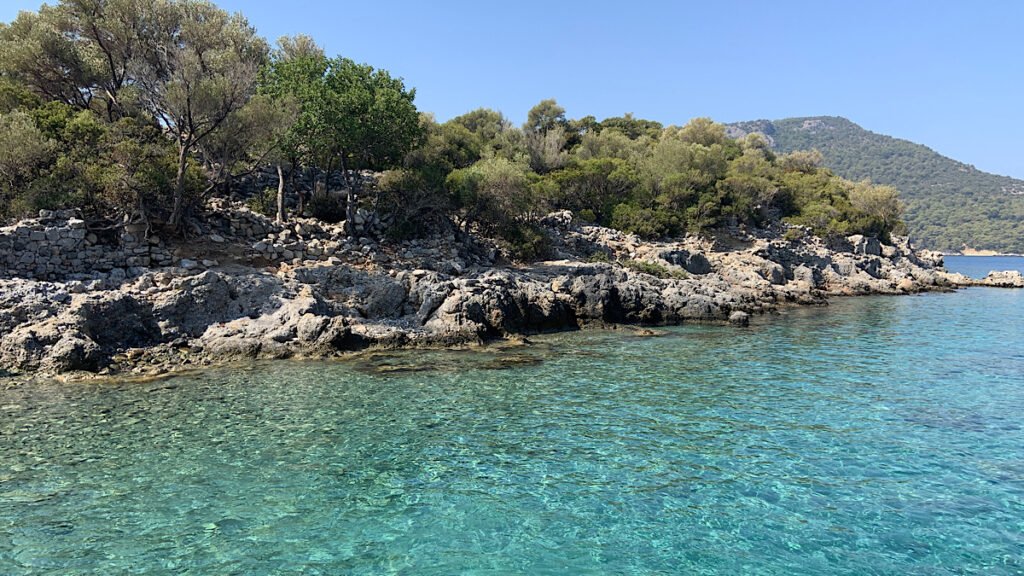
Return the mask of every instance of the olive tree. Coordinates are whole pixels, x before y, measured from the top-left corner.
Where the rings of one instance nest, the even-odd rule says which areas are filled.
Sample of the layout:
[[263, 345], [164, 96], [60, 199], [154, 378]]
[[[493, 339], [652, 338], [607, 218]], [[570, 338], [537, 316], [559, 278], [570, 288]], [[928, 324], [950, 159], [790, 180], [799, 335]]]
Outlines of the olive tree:
[[218, 131], [232, 115], [246, 105], [255, 90], [258, 71], [267, 58], [268, 46], [241, 15], [230, 15], [206, 0], [179, 0], [173, 3], [174, 11], [169, 30], [158, 38], [159, 44], [153, 58], [139, 61], [135, 75], [143, 105], [152, 113], [171, 136], [177, 145], [177, 168], [173, 198], [173, 209], [167, 224], [177, 229], [186, 208], [186, 174], [190, 154], [205, 140]]
[[568, 162], [568, 153], [564, 150], [570, 138], [567, 131], [568, 125], [565, 115], [565, 110], [553, 99], [546, 99], [537, 104], [529, 111], [527, 121], [523, 127], [527, 150], [529, 154], [530, 167], [535, 171], [542, 174], [562, 167]]
[[289, 167], [291, 192], [298, 195], [298, 212], [303, 212], [305, 205], [305, 193], [296, 187], [295, 176], [300, 167], [314, 165], [329, 157], [328, 127], [326, 113], [327, 92], [324, 80], [330, 63], [322, 49], [306, 36], [286, 37], [279, 38], [277, 48], [270, 54], [270, 59], [261, 76], [259, 92], [268, 95], [274, 102], [290, 102], [295, 108], [296, 116], [288, 128], [277, 135], [280, 160]]
[[0, 70], [6, 75], [16, 79], [30, 88], [32, 92], [46, 100], [62, 102], [80, 108], [87, 109], [91, 106], [94, 94], [93, 88], [100, 73], [98, 69], [85, 53], [85, 43], [76, 42], [71, 34], [67, 35], [63, 10], [43, 4], [38, 13], [23, 10], [11, 24], [0, 26]]
[[210, 135], [200, 146], [202, 155], [213, 168], [214, 185], [219, 184], [224, 195], [230, 195], [232, 181], [239, 174], [248, 174], [264, 165], [271, 164], [278, 169], [278, 219], [284, 221], [283, 206], [284, 182], [282, 165], [289, 162], [282, 145], [286, 134], [298, 115], [297, 105], [293, 99], [284, 98], [276, 99], [264, 94], [256, 94], [245, 105], [231, 114], [224, 122], [220, 129]]
[[28, 85], [38, 96], [84, 109], [94, 109], [112, 122], [127, 114], [132, 105], [122, 97], [134, 84], [133, 70], [139, 61], [155, 58], [161, 37], [171, 31], [175, 12], [182, 9], [184, 2], [169, 0], [62, 0], [55, 6], [43, 5], [38, 12], [21, 12], [14, 22], [0, 30], [0, 69]]
[[19, 183], [52, 159], [56, 147], [55, 143], [39, 130], [32, 118], [26, 112], [14, 111], [7, 114], [0, 114], [0, 177], [8, 190], [16, 188]]
[[131, 105], [122, 98], [122, 93], [131, 87], [134, 80], [132, 73], [137, 61], [157, 57], [156, 49], [160, 44], [160, 34], [166, 32], [173, 21], [174, 5], [162, 0], [62, 0], [57, 9], [65, 34], [78, 38], [81, 55], [93, 74], [89, 88], [94, 98], [102, 101], [102, 112], [111, 123], [126, 114]]
[[859, 225], [861, 232], [882, 238], [887, 239], [892, 232], [900, 230], [902, 226], [903, 204], [899, 199], [897, 189], [891, 186], [883, 185], [874, 185], [867, 181], [862, 181], [854, 184], [849, 191], [849, 199], [851, 207], [854, 212], [854, 222]]

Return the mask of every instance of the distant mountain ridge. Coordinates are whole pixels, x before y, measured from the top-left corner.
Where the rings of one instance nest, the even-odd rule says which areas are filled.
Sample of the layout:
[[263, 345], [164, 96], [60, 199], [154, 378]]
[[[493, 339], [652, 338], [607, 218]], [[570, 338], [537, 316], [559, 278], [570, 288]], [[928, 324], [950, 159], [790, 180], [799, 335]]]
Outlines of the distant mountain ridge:
[[739, 137], [752, 132], [764, 133], [778, 152], [818, 149], [824, 157], [826, 166], [842, 177], [855, 180], [869, 179], [873, 182], [895, 186], [906, 205], [906, 219], [911, 237], [919, 246], [944, 251], [958, 251], [967, 248], [1024, 254], [1024, 180], [983, 172], [970, 165], [946, 157], [923, 145], [869, 131], [844, 118], [824, 116], [740, 122], [728, 125], [729, 136]]

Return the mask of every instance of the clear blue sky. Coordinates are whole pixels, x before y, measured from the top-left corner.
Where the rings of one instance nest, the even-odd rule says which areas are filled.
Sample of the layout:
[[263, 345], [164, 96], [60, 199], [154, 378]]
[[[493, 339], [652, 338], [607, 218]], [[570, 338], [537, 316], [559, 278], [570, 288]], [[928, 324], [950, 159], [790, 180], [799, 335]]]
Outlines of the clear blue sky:
[[[871, 130], [923, 143], [946, 155], [995, 173], [1024, 177], [1024, 1], [817, 1], [567, 2], [529, 0], [506, 3], [443, 1], [219, 0], [220, 7], [244, 13], [261, 34], [272, 40], [284, 34], [307, 33], [334, 55], [341, 55], [387, 69], [417, 89], [417, 105], [443, 120], [479, 107], [497, 108], [519, 124], [530, 107], [543, 98], [556, 97], [572, 118], [593, 114], [600, 119], [629, 112], [670, 125], [701, 115], [723, 122], [817, 115], [842, 115]], [[0, 20], [11, 21], [19, 9], [38, 9], [39, 0], [2, 0]]]

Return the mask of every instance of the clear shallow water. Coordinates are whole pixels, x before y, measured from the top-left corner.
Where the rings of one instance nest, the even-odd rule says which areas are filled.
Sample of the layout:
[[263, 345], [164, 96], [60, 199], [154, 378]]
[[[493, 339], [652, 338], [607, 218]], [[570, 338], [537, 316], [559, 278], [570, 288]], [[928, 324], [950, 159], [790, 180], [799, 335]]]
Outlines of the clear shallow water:
[[953, 294], [839, 300], [827, 309], [796, 309], [744, 329], [696, 326], [666, 329], [663, 337], [645, 338], [610, 332], [559, 335], [506, 351], [405, 353], [341, 363], [274, 363], [140, 384], [31, 386], [0, 392], [0, 574], [766, 574], [1020, 575], [1024, 568], [1024, 291], [972, 289]]
[[1015, 270], [1024, 272], [1024, 257], [1018, 256], [959, 256], [953, 255], [944, 257], [945, 268], [952, 272], [958, 272], [973, 278], [984, 278], [990, 271]]

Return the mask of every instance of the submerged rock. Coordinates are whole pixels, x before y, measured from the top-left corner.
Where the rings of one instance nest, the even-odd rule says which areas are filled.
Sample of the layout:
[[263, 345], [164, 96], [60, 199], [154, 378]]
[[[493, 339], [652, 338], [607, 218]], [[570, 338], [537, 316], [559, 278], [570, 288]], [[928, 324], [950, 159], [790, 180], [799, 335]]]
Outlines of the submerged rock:
[[735, 311], [730, 314], [729, 318], [729, 322], [734, 325], [741, 326], [745, 326], [749, 325], [750, 317], [748, 313], [741, 311]]

